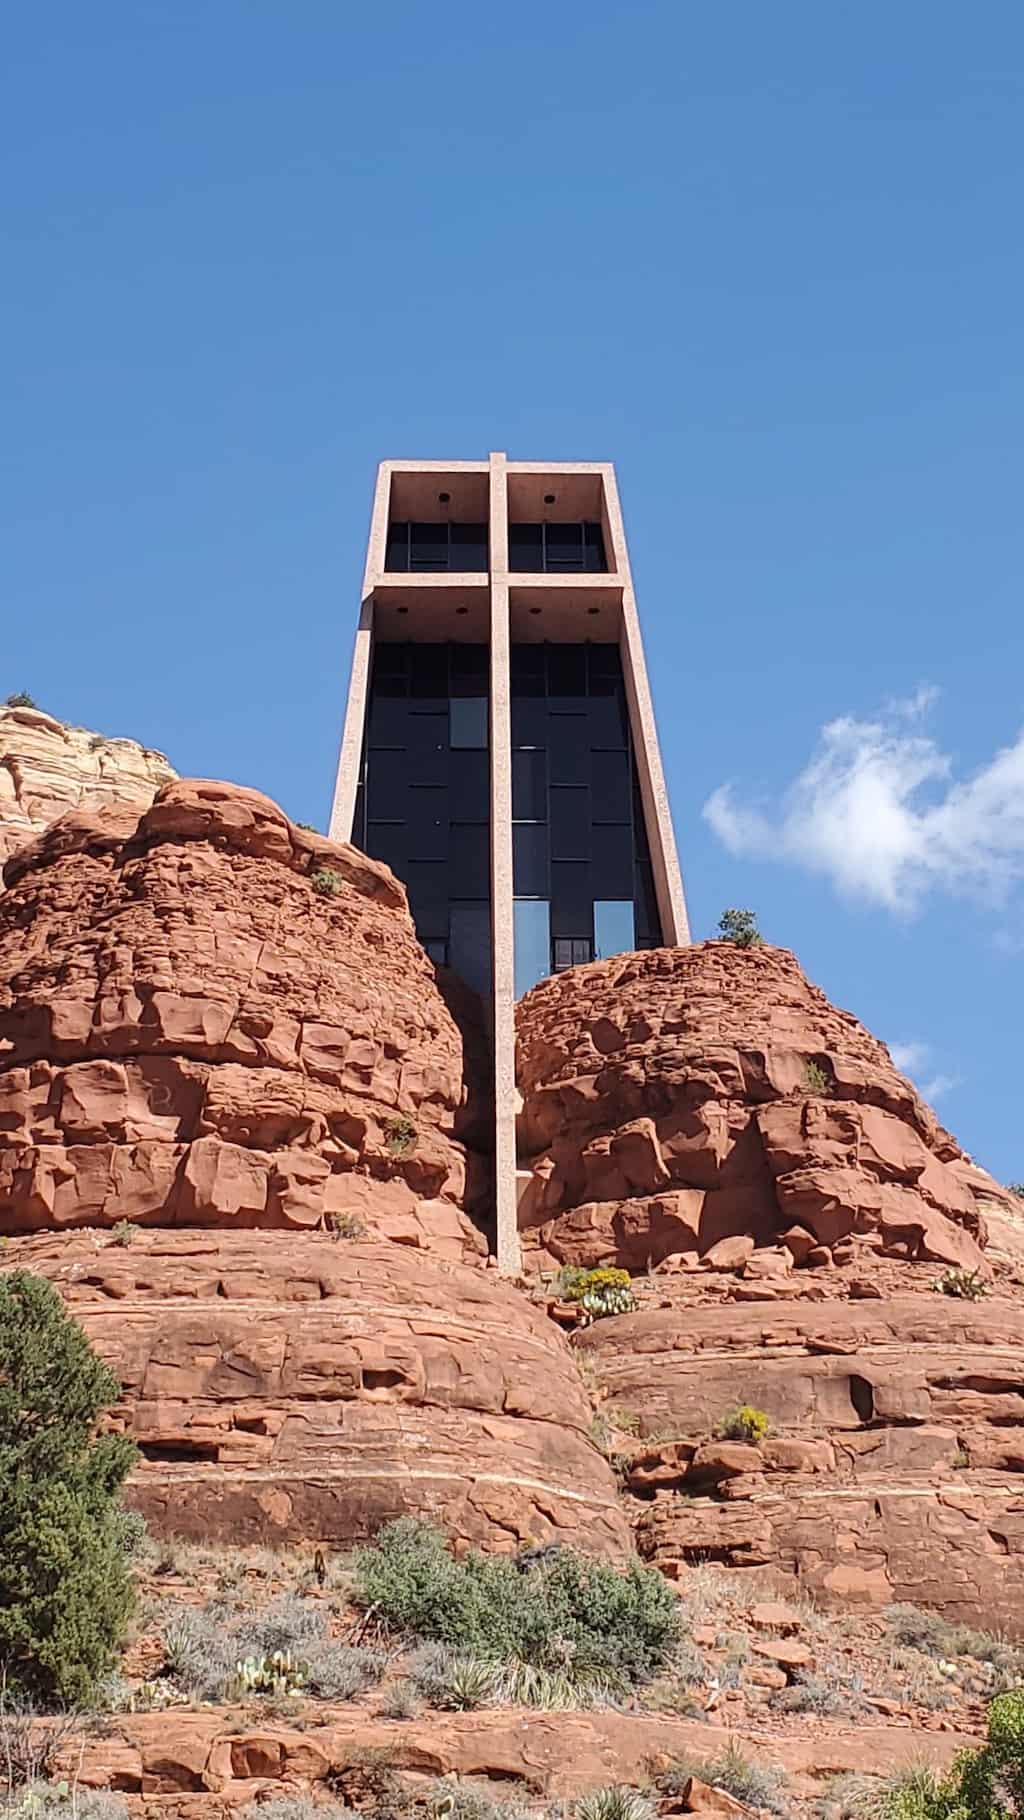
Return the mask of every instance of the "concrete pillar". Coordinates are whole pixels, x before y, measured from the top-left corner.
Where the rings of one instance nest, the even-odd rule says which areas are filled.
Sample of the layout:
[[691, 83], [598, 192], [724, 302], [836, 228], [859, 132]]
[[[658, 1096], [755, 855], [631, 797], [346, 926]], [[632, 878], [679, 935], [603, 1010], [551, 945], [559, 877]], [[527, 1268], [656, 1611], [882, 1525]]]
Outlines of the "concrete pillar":
[[491, 812], [491, 870], [495, 1108], [495, 1172], [498, 1268], [503, 1274], [518, 1275], [521, 1265], [517, 1207], [516, 1134], [514, 939], [511, 775], [510, 647], [506, 459], [503, 453], [490, 454], [490, 738]]

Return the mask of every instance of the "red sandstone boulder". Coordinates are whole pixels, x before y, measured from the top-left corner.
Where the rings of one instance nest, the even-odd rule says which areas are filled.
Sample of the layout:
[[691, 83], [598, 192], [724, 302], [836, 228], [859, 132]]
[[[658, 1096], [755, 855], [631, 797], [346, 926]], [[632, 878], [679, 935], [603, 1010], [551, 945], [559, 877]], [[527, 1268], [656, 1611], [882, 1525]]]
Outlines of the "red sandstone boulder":
[[294, 825], [260, 793], [219, 783], [184, 780], [166, 786], [143, 815], [122, 806], [68, 814], [8, 860], [0, 906], [0, 1230], [10, 1233], [109, 1225], [316, 1228], [337, 1222], [455, 1259], [481, 1259], [486, 1244], [466, 1213], [467, 1154], [454, 1136], [464, 1101], [462, 1040], [414, 932], [402, 887], [385, 866]]
[[517, 1007], [521, 1150], [532, 1162], [521, 1205], [524, 1247], [534, 1263], [615, 1264], [637, 1269], [695, 1249], [717, 1265], [730, 1245], [749, 1247], [748, 1276], [785, 1277], [791, 1258], [798, 1266], [843, 1260], [842, 1242], [871, 1234], [884, 1255], [982, 1269], [986, 1229], [982, 1207], [1021, 1220], [1014, 1198], [967, 1160], [878, 1042], [806, 980], [791, 953], [711, 942], [687, 948], [642, 952], [570, 970], [535, 987]]
[[457, 1541], [503, 1550], [560, 1540], [602, 1553], [625, 1553], [629, 1533], [611, 1469], [590, 1438], [592, 1409], [565, 1339], [528, 1300], [494, 1274], [439, 1264], [393, 1245], [369, 1244], [304, 1232], [140, 1232], [123, 1245], [97, 1233], [76, 1232], [13, 1240], [3, 1251], [0, 1269], [31, 1268], [52, 1281], [124, 1387], [114, 1419], [136, 1442], [143, 1458], [131, 1484], [131, 1499], [158, 1533], [242, 1543], [295, 1540], [347, 1543], [368, 1539], [386, 1521], [406, 1513], [437, 1521]]

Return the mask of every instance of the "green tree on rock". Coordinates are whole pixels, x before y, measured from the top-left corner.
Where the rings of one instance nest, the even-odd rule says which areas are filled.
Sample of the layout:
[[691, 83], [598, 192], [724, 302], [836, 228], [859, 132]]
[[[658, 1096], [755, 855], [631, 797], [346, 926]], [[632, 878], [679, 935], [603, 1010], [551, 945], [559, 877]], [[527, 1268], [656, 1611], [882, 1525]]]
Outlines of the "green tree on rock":
[[45, 1704], [74, 1704], [88, 1701], [99, 1678], [111, 1668], [133, 1604], [133, 1585], [125, 1544], [120, 1490], [135, 1458], [134, 1446], [123, 1435], [94, 1433], [98, 1416], [119, 1396], [119, 1386], [49, 1283], [23, 1270], [0, 1277], [0, 1681], [21, 1697]]
[[720, 938], [742, 948], [749, 948], [763, 945], [763, 939], [758, 930], [754, 912], [748, 909], [728, 908], [723, 912], [718, 925]]

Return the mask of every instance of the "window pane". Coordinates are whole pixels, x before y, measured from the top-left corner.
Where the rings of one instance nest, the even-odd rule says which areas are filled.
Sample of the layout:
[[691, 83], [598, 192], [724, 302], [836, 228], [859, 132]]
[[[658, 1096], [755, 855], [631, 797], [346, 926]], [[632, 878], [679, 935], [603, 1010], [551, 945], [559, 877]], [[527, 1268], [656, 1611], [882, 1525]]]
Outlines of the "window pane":
[[447, 861], [449, 852], [448, 793], [444, 786], [410, 785], [408, 792], [410, 826], [409, 841], [409, 857], [413, 860]]
[[374, 644], [373, 659], [373, 687], [377, 688], [385, 678], [405, 678], [407, 671], [410, 646], [405, 642], [396, 643], [378, 642]]
[[488, 821], [490, 814], [490, 767], [486, 752], [467, 749], [452, 752], [449, 763], [450, 814], [453, 821]]
[[449, 566], [448, 549], [448, 524], [435, 524], [413, 523], [410, 529], [410, 566], [412, 570], [447, 570]]
[[488, 692], [489, 653], [486, 645], [455, 642], [450, 646], [450, 695], [455, 696], [486, 696]]
[[584, 788], [557, 787], [550, 790], [551, 856], [557, 860], [575, 860], [589, 858], [589, 792]]
[[582, 645], [556, 645], [547, 646], [548, 689], [550, 697], [566, 696], [579, 698], [580, 711], [584, 710], [584, 701], [587, 691], [586, 668], [586, 647]]
[[488, 743], [488, 700], [485, 696], [453, 698], [450, 703], [450, 744], [453, 749], [463, 748], [476, 749], [486, 748]]
[[366, 844], [368, 853], [373, 857], [381, 860], [400, 876], [404, 877], [404, 869], [408, 851], [408, 831], [405, 823], [382, 823], [370, 821], [367, 826]]
[[598, 900], [594, 906], [595, 944], [595, 958], [607, 958], [613, 955], [630, 952], [635, 948], [635, 930], [634, 907], [632, 901], [618, 901]]
[[448, 889], [448, 867], [442, 863], [405, 861], [399, 873], [408, 887], [411, 909], [420, 940], [430, 937], [446, 937], [448, 929], [447, 893]]
[[633, 867], [632, 830], [628, 824], [616, 825], [594, 825], [591, 835], [591, 855], [594, 871], [595, 896], [610, 899], [624, 899], [633, 895]]
[[584, 543], [584, 568], [591, 572], [604, 572], [607, 566], [605, 556], [601, 524], [588, 522], [583, 525]]
[[548, 723], [547, 704], [543, 697], [522, 699], [514, 696], [511, 705], [512, 746], [521, 747], [544, 747], [547, 743], [547, 729]]
[[450, 926], [449, 949], [450, 965], [466, 983], [484, 998], [489, 997], [491, 989], [491, 929], [489, 904], [472, 902], [452, 902], [450, 910]]
[[583, 542], [582, 525], [578, 524], [546, 524], [545, 529], [545, 541], [546, 569], [553, 572], [580, 571], [583, 566]]
[[549, 974], [551, 965], [549, 904], [543, 899], [517, 900], [514, 904], [514, 952], [515, 996], [519, 999], [534, 985]]
[[409, 563], [408, 552], [408, 523], [395, 523], [388, 528], [385, 566], [388, 571], [404, 572], [408, 570]]
[[588, 704], [588, 715], [591, 743], [596, 746], [625, 749], [627, 745], [627, 717], [624, 691], [620, 688], [610, 688], [604, 693], [593, 693]]
[[514, 820], [545, 820], [547, 816], [547, 753], [541, 749], [513, 750], [512, 757], [512, 815]]
[[631, 809], [631, 787], [629, 754], [625, 751], [596, 751], [591, 752], [592, 812], [594, 819], [612, 821], [629, 821]]
[[369, 746], [383, 746], [404, 747], [407, 741], [408, 705], [404, 693], [399, 697], [381, 694], [375, 691], [371, 697], [369, 721]]
[[446, 940], [440, 939], [428, 939], [423, 944], [430, 960], [436, 965], [447, 966], [448, 962], [448, 944]]
[[548, 893], [548, 832], [545, 825], [534, 823], [515, 823], [512, 830], [513, 846], [513, 888], [516, 895], [546, 897]]
[[510, 650], [510, 671], [513, 693], [527, 695], [544, 695], [546, 691], [545, 677], [546, 673], [545, 647], [540, 644], [514, 644]]
[[447, 645], [432, 643], [419, 645], [413, 648], [410, 661], [410, 695], [424, 702], [432, 699], [439, 703], [446, 702], [449, 694], [449, 662]]
[[405, 749], [371, 749], [367, 754], [366, 789], [370, 819], [387, 821], [404, 820], [410, 812], [407, 805], [409, 765]]
[[543, 572], [542, 526], [538, 524], [511, 524], [509, 528], [509, 566], [511, 570]]
[[590, 755], [587, 717], [582, 714], [549, 714], [547, 730], [549, 753], [549, 779], [552, 784], [588, 784], [590, 776]]
[[657, 946], [662, 942], [661, 928], [652, 868], [649, 863], [638, 863], [636, 869], [636, 928], [638, 945]]
[[450, 569], [465, 572], [484, 572], [488, 566], [487, 525], [451, 524]]
[[464, 899], [489, 898], [490, 888], [490, 850], [489, 827], [487, 823], [453, 823], [450, 832], [450, 868], [452, 894]]
[[591, 938], [593, 923], [593, 895], [591, 890], [589, 865], [584, 862], [558, 862], [551, 865], [551, 911], [552, 931], [554, 935]]

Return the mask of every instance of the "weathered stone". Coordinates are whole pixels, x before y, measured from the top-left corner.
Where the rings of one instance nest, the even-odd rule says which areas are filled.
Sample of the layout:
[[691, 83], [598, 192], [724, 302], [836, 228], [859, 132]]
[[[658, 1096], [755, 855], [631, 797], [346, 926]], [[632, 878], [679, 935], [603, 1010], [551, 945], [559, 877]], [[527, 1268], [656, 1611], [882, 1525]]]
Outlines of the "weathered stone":
[[39, 836], [55, 820], [72, 809], [120, 806], [130, 811], [148, 807], [158, 789], [174, 778], [174, 771], [164, 756], [129, 739], [110, 738], [68, 725], [36, 708], [0, 706], [0, 864], [19, 847]]
[[52, 1280], [124, 1387], [115, 1417], [143, 1454], [130, 1494], [157, 1532], [237, 1542], [304, 1539], [346, 1543], [366, 1538], [391, 1517], [414, 1513], [437, 1521], [456, 1539], [502, 1549], [560, 1539], [607, 1552], [622, 1552], [628, 1533], [609, 1466], [590, 1441], [591, 1409], [564, 1339], [529, 1301], [491, 1273], [450, 1268], [392, 1245], [362, 1243], [305, 1233], [145, 1231], [122, 1246], [82, 1232], [14, 1240], [3, 1250], [1, 1269], [28, 1267]]
[[468, 1214], [467, 1157], [457, 1137], [465, 1101], [462, 1041], [413, 931], [402, 888], [385, 866], [295, 827], [268, 798], [227, 785], [186, 779], [163, 787], [144, 815], [121, 808], [70, 813], [9, 860], [0, 911], [0, 1227], [8, 1233], [117, 1224], [312, 1229], [342, 1223], [462, 1262], [484, 1258], [486, 1243]]

